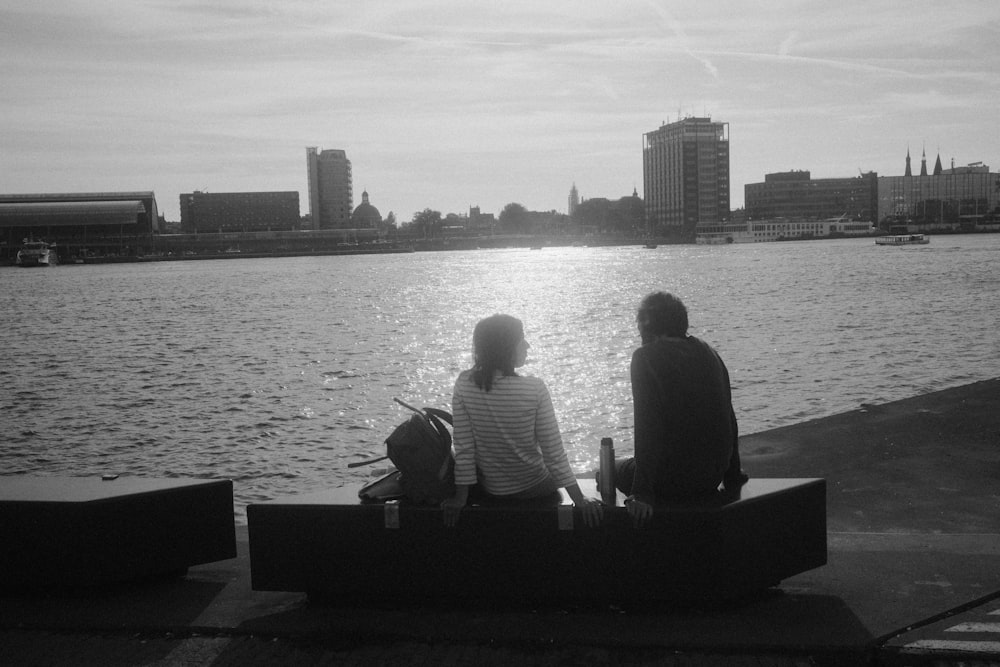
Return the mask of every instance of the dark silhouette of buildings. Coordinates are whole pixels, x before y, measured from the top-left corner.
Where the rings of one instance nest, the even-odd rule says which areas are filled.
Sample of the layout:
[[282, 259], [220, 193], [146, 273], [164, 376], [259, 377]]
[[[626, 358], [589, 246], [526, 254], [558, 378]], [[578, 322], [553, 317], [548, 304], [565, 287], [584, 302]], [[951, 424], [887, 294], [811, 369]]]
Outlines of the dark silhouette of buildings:
[[295, 230], [300, 224], [299, 194], [293, 191], [224, 193], [195, 192], [180, 195], [181, 230], [185, 233], [211, 233]]
[[878, 200], [878, 178], [876, 172], [872, 172], [851, 178], [836, 178], [812, 179], [809, 171], [791, 171], [767, 174], [763, 183], [746, 184], [744, 188], [746, 216], [757, 220], [783, 217], [807, 220], [819, 220], [838, 217], [854, 220], [876, 220]]

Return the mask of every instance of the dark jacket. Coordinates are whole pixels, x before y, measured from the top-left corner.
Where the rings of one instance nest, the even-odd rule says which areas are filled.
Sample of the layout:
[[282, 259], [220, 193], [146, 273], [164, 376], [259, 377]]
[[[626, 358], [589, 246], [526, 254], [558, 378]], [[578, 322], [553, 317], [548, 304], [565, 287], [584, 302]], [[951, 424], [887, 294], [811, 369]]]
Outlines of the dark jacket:
[[729, 374], [724, 362], [710, 345], [692, 336], [681, 338], [660, 338], [637, 349], [633, 354], [630, 368], [634, 409], [635, 478], [632, 493], [643, 502], [654, 503], [664, 500], [690, 498], [714, 492], [731, 467], [733, 475], [739, 472], [737, 423], [732, 404]]

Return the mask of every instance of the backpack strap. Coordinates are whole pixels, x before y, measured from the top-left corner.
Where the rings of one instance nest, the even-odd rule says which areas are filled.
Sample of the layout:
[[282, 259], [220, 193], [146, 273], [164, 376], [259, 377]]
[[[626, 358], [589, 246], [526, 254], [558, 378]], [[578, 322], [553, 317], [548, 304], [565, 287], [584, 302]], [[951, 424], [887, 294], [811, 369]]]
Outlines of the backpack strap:
[[451, 413], [437, 408], [430, 407], [426, 407], [421, 410], [405, 402], [398, 398], [394, 397], [393, 400], [402, 406], [426, 418], [431, 424], [445, 440], [450, 448], [452, 442], [452, 438], [450, 433], [441, 422], [443, 421], [450, 425], [453, 425], [453, 418]]
[[348, 464], [346, 468], [354, 468], [375, 463], [389, 458], [388, 455], [384, 455], [378, 457], [361, 461], [353, 462]]
[[411, 405], [396, 397], [394, 397], [393, 400], [402, 406], [418, 414], [423, 414], [421, 410]]
[[452, 438], [451, 434], [441, 421], [447, 422], [449, 425], [453, 425], [452, 415], [446, 411], [435, 408], [425, 407], [424, 412], [426, 417], [443, 439], [449, 448], [452, 446]]
[[425, 407], [424, 412], [429, 416], [433, 416], [444, 421], [448, 424], [453, 426], [453, 418], [451, 413], [441, 409], [430, 407]]

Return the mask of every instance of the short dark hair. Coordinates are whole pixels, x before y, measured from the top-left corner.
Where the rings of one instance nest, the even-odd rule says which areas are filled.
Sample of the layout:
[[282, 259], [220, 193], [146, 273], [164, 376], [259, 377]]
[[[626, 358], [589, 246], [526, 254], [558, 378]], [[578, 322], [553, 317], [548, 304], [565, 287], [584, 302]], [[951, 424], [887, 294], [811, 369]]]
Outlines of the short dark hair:
[[684, 304], [678, 297], [666, 292], [659, 291], [648, 294], [641, 300], [637, 313], [636, 320], [643, 343], [649, 342], [657, 336], [664, 335], [675, 337], [684, 337], [687, 333], [689, 324], [687, 310]]

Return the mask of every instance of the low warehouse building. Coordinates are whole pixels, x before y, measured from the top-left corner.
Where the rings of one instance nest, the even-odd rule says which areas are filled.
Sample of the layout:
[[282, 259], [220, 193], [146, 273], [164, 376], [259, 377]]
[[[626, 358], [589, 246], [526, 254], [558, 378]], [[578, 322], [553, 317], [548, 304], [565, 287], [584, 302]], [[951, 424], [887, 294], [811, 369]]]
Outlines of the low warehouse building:
[[142, 192], [0, 195], [0, 255], [7, 260], [13, 257], [25, 239], [41, 239], [57, 245], [61, 261], [90, 256], [125, 257], [140, 255], [151, 246], [153, 233], [158, 232], [159, 218], [154, 192], [149, 191]]

